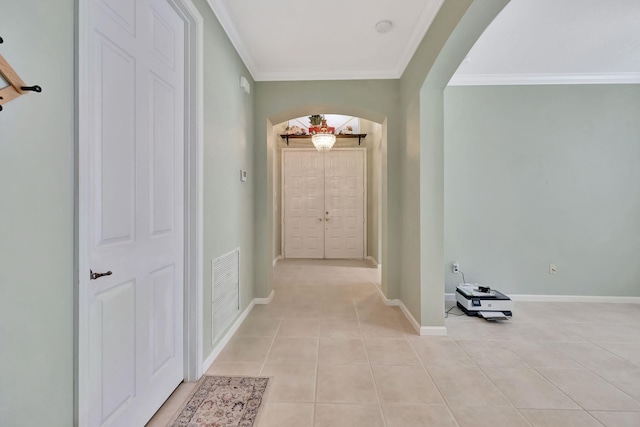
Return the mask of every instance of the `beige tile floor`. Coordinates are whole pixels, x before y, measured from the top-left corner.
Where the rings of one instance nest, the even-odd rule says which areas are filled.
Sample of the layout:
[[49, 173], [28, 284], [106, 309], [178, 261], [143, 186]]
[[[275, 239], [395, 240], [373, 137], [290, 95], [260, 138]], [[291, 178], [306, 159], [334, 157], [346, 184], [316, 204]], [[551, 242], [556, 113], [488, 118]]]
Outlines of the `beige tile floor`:
[[[508, 322], [494, 323], [465, 316], [450, 316], [445, 320], [449, 337], [418, 337], [400, 310], [383, 304], [376, 287], [380, 282], [378, 270], [356, 261], [333, 261], [287, 260], [279, 263], [274, 270], [275, 297], [271, 304], [255, 307], [209, 370], [208, 374], [269, 376], [273, 378], [258, 427], [314, 427], [523, 426], [640, 426], [640, 304], [566, 303], [518, 302], [514, 304], [514, 318]], [[193, 384], [182, 384], [148, 426], [165, 426], [193, 388]]]

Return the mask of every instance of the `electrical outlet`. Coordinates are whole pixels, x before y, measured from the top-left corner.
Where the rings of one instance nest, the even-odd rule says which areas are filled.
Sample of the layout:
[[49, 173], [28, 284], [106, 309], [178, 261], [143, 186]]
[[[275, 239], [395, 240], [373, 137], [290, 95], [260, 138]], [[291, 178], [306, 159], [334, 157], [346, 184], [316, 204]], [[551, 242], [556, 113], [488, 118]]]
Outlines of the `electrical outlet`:
[[460, 271], [460, 266], [458, 262], [456, 262], [452, 264], [452, 272], [455, 273], [459, 273]]
[[549, 264], [549, 274], [555, 274], [557, 270], [557, 268], [555, 264]]

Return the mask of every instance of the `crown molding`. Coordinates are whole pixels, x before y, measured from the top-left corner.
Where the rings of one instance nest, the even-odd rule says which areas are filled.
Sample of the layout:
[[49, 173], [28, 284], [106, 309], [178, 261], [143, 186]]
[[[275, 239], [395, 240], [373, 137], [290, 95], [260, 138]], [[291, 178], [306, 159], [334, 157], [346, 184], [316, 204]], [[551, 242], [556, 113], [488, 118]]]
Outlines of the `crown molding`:
[[448, 83], [449, 86], [473, 86], [496, 85], [560, 85], [583, 84], [640, 84], [640, 72], [634, 72], [630, 73], [565, 73], [543, 74], [455, 74]]
[[303, 71], [285, 71], [263, 72], [258, 72], [254, 77], [256, 81], [307, 81], [330, 80], [355, 80], [378, 79], [396, 79], [398, 78], [393, 70], [378, 70], [363, 69], [359, 70], [339, 71], [319, 71], [315, 70]]
[[207, 2], [217, 18], [230, 40], [254, 80], [258, 80], [255, 77], [259, 74], [256, 65], [251, 56], [240, 34], [233, 21], [231, 13], [224, 0], [207, 0]]
[[400, 79], [402, 75], [415, 54], [444, 2], [444, 0], [434, 0], [426, 5], [419, 17], [418, 22], [414, 29], [403, 53], [395, 70], [395, 74], [394, 78]]

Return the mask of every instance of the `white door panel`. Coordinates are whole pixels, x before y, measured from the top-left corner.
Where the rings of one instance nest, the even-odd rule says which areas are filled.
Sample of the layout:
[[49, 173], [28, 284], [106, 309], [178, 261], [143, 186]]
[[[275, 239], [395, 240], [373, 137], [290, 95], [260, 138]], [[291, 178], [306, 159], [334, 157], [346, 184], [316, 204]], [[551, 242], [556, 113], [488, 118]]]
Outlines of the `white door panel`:
[[314, 150], [285, 150], [283, 152], [284, 228], [284, 258], [364, 258], [364, 236], [365, 150], [334, 150], [325, 153]]
[[92, 331], [96, 332], [91, 337], [96, 356], [100, 356], [107, 363], [103, 363], [106, 375], [96, 375], [95, 379], [102, 384], [101, 389], [96, 389], [97, 398], [102, 400], [102, 413], [100, 418], [108, 420], [135, 397], [136, 362], [135, 357], [135, 302], [135, 280], [129, 280], [115, 285], [103, 292], [97, 293], [92, 312]]
[[284, 200], [285, 258], [324, 258], [324, 229], [323, 224], [324, 210], [324, 157], [315, 152], [307, 151], [284, 151], [283, 181], [284, 185]]
[[326, 214], [325, 233], [326, 238], [325, 257], [330, 259], [341, 258], [364, 258], [364, 157], [364, 150], [350, 151], [330, 151], [325, 154], [325, 210]]
[[92, 232], [89, 244], [89, 261], [93, 272], [113, 271], [112, 275], [89, 281], [87, 297], [81, 303], [87, 306], [89, 336], [88, 372], [89, 378], [89, 426], [123, 426], [144, 425], [183, 379], [183, 324], [184, 192], [184, 22], [165, 0], [89, 0], [91, 37], [90, 42], [89, 98], [90, 136], [87, 141], [90, 160], [89, 228]]

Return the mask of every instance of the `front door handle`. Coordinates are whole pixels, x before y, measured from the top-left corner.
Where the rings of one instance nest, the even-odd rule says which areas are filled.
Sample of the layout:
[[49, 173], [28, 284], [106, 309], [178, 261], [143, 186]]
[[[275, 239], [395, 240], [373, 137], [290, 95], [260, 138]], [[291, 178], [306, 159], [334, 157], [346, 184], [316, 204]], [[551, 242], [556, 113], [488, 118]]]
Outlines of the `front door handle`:
[[105, 273], [94, 273], [91, 269], [90, 271], [90, 280], [95, 280], [101, 277], [105, 276], [109, 276], [113, 274], [112, 271], [108, 271]]

